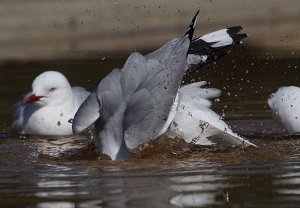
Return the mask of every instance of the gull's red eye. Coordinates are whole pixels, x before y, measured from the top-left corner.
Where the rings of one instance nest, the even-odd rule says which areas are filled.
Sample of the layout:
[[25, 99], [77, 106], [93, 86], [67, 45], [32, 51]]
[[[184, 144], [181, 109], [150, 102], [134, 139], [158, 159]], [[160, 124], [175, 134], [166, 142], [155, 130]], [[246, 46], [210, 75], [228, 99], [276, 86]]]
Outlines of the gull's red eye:
[[48, 91], [50, 92], [54, 92], [56, 89], [57, 88], [52, 88]]

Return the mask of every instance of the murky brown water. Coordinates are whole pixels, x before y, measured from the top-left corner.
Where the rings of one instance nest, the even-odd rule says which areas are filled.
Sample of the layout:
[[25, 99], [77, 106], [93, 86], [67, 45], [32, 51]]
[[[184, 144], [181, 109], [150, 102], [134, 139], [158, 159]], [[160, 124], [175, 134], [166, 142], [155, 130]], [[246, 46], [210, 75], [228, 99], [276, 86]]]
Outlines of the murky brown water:
[[300, 200], [300, 135], [287, 135], [272, 118], [266, 102], [267, 97], [281, 85], [300, 85], [300, 59], [292, 54], [290, 59], [272, 59], [272, 55], [266, 54], [266, 58], [260, 58], [246, 51], [237, 51], [219, 62], [217, 66], [210, 66], [195, 74], [194, 79], [210, 81], [209, 86], [222, 89], [223, 95], [214, 105], [214, 109], [225, 117], [235, 131], [248, 138], [260, 147], [256, 148], [239, 148], [223, 145], [211, 148], [188, 145], [179, 140], [170, 141], [165, 138], [151, 144], [143, 151], [138, 153], [134, 159], [129, 161], [111, 161], [102, 156], [98, 159], [85, 136], [57, 137], [20, 137], [9, 134], [10, 108], [21, 96], [29, 90], [33, 77], [46, 70], [59, 70], [66, 74], [72, 83], [93, 89], [105, 74], [114, 66], [120, 66], [123, 60], [101, 59], [94, 61], [59, 61], [32, 63], [10, 63], [0, 65], [0, 207], [144, 207], [224, 207], [298, 207]]

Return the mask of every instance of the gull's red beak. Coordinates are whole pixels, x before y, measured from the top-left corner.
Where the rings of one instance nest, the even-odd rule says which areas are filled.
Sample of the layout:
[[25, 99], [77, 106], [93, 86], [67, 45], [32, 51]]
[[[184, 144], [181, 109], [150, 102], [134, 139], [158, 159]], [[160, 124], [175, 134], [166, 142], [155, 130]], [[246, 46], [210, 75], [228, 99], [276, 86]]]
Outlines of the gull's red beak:
[[37, 96], [34, 94], [33, 94], [24, 100], [24, 104], [27, 105], [34, 102], [39, 100], [39, 99], [43, 97], [44, 96]]

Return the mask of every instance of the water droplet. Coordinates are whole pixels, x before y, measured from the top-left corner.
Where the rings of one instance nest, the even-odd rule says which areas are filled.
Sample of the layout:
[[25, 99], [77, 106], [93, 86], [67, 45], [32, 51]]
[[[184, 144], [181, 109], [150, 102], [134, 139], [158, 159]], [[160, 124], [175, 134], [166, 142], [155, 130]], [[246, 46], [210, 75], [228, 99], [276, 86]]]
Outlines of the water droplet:
[[104, 61], [106, 58], [104, 55], [101, 59], [101, 61]]
[[57, 125], [60, 126], [61, 124], [60, 120], [59, 122], [58, 120]]
[[26, 139], [28, 137], [24, 135], [19, 135], [18, 138], [21, 139]]
[[74, 121], [72, 118], [68, 120], [68, 123], [73, 123]]
[[60, 113], [60, 116], [63, 117], [63, 113]]
[[227, 192], [225, 196], [226, 202], [229, 202], [229, 194]]
[[90, 130], [86, 133], [86, 137], [90, 142], [93, 141], [94, 137], [94, 135], [92, 131]]

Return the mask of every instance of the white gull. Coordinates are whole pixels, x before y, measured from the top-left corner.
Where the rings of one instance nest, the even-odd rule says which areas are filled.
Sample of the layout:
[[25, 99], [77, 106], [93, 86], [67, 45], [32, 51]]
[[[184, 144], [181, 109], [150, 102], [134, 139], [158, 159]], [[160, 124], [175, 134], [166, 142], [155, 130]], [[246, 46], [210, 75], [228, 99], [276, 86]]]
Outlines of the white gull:
[[11, 127], [12, 131], [19, 134], [34, 135], [68, 135], [72, 134], [72, 120], [81, 103], [85, 100], [90, 93], [81, 87], [71, 87], [66, 77], [62, 73], [54, 71], [46, 71], [35, 78], [32, 84], [32, 91], [26, 94], [23, 100], [17, 103], [14, 107], [14, 112], [13, 121]]

